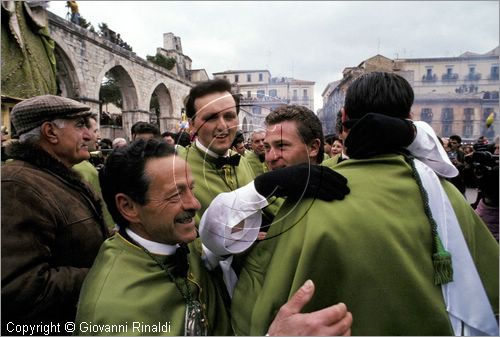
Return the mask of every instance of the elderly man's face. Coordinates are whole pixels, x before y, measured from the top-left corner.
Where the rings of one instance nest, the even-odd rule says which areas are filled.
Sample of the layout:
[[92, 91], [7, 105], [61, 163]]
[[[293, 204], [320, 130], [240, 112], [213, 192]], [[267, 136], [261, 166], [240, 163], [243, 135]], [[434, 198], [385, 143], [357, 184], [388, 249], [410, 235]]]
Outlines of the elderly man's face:
[[52, 147], [53, 152], [56, 157], [67, 166], [70, 167], [90, 158], [88, 142], [92, 140], [92, 135], [88, 128], [88, 118], [78, 118], [76, 119], [68, 119], [64, 120], [64, 124], [61, 128], [52, 122], [47, 122], [52, 124], [54, 128], [53, 131], [56, 137]]
[[266, 133], [264, 132], [259, 132], [261, 133], [256, 133], [252, 135], [251, 144], [252, 150], [253, 150], [255, 154], [260, 155], [265, 153], [264, 141]]
[[131, 224], [131, 228], [139, 235], [148, 240], [168, 244], [187, 243], [193, 241], [197, 236], [194, 218], [197, 210], [200, 208], [200, 204], [193, 194], [193, 181], [190, 170], [185, 161], [176, 156], [149, 159], [145, 167], [145, 173], [150, 180], [149, 189], [146, 194], [146, 205], [135, 204], [138, 209], [139, 224]]
[[191, 122], [192, 126], [197, 133], [198, 139], [203, 145], [219, 155], [224, 155], [231, 146], [236, 134], [238, 123], [235, 100], [229, 92], [216, 92], [200, 97], [195, 100], [195, 110], [197, 111]]

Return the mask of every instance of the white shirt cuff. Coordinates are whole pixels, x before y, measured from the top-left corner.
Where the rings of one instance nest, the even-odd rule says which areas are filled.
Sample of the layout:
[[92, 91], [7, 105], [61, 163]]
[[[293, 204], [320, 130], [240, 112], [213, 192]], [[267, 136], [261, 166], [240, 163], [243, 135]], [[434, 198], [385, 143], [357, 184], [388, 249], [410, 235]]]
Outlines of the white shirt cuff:
[[199, 228], [200, 236], [204, 245], [214, 254], [220, 256], [240, 253], [248, 249], [255, 241], [260, 230], [262, 219], [260, 210], [268, 205], [268, 201], [256, 191], [253, 181], [252, 182], [234, 191], [219, 194], [211, 203], [203, 215], [201, 219]]

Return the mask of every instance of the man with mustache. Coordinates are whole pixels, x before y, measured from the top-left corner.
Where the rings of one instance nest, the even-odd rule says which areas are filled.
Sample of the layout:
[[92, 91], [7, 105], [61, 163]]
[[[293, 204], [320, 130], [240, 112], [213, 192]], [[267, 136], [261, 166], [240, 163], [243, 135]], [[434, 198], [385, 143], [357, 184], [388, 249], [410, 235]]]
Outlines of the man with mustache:
[[[202, 264], [194, 216], [200, 205], [194, 194], [195, 184], [189, 167], [184, 160], [175, 155], [175, 148], [171, 145], [156, 139], [136, 141], [127, 147], [115, 149], [108, 158], [100, 176], [104, 198], [113, 217], [120, 228], [119, 232], [104, 243], [84, 284], [79, 302], [75, 333], [86, 335], [149, 335], [156, 334], [183, 335], [222, 335], [233, 334], [227, 314], [227, 309], [222, 293]], [[318, 312], [305, 315], [300, 313], [301, 307], [312, 297], [313, 287], [308, 281], [277, 314], [272, 324], [272, 331], [280, 335], [310, 334], [310, 327], [324, 326], [326, 334], [348, 334], [352, 320], [344, 304], [329, 307]]]
[[61, 324], [60, 329], [52, 330], [49, 334], [65, 334], [62, 328], [63, 324], [74, 320], [77, 300], [82, 283], [98, 252], [100, 246], [109, 233], [103, 221], [100, 200], [78, 174], [72, 170], [72, 166], [90, 158], [87, 142], [91, 140], [88, 118], [91, 114], [90, 107], [74, 100], [52, 95], [35, 96], [19, 103], [11, 111], [11, 121], [20, 140], [7, 149], [14, 160], [2, 166], [2, 334], [20, 334], [13, 328], [22, 324]]

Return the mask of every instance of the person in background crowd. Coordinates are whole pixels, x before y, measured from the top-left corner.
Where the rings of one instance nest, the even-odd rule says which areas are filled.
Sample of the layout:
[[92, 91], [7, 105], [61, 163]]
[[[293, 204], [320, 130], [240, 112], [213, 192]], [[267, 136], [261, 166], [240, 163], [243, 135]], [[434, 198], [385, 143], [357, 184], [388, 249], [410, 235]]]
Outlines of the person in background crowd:
[[334, 139], [337, 136], [334, 134], [330, 134], [325, 136], [324, 144], [324, 160], [326, 160], [330, 158], [331, 156], [331, 150]]
[[449, 145], [450, 150], [448, 154], [452, 163], [456, 166], [463, 164], [464, 160], [464, 153], [461, 147], [462, 147], [462, 141], [460, 136], [456, 135], [453, 135], [449, 137], [448, 147]]
[[[79, 163], [73, 166], [72, 169], [79, 173], [82, 177], [84, 181], [86, 181], [101, 200], [102, 200], [102, 196], [101, 189], [99, 181], [98, 172], [97, 168], [88, 160], [84, 160]], [[88, 120], [88, 128], [90, 132], [91, 136], [91, 140], [87, 142], [88, 149], [92, 157], [92, 152], [96, 151], [97, 147], [97, 140], [99, 137], [99, 131], [97, 123], [97, 114], [92, 114]], [[110, 231], [116, 226], [103, 200], [101, 203], [102, 211], [104, 219], [106, 225]]]
[[246, 152], [246, 149], [244, 145], [245, 141], [244, 139], [243, 132], [239, 130], [237, 132], [231, 148], [235, 151], [242, 156], [245, 156]]
[[119, 137], [117, 138], [115, 138], [112, 143], [112, 147], [113, 149], [125, 146], [127, 145], [127, 142], [125, 138]]
[[140, 139], [148, 139], [158, 137], [160, 137], [160, 133], [158, 128], [156, 125], [146, 122], [139, 121], [132, 125], [131, 130], [132, 141]]
[[246, 158], [251, 166], [255, 176], [257, 176], [263, 173], [268, 171], [268, 168], [265, 162], [265, 151], [264, 142], [266, 131], [261, 129], [253, 131], [250, 138], [251, 150], [247, 153]]
[[70, 21], [75, 24], [79, 25], [80, 21], [80, 15], [78, 6], [77, 1], [66, 1], [67, 5], [66, 6], [70, 8], [71, 12], [71, 16]]
[[191, 144], [191, 140], [188, 132], [184, 131], [181, 131], [176, 134], [175, 143], [176, 144], [185, 148], [189, 146]]
[[176, 134], [172, 132], [166, 131], [165, 132], [161, 134], [161, 136], [167, 143], [171, 144], [175, 144], [175, 142]]
[[343, 145], [343, 141], [339, 138], [337, 139], [335, 139], [332, 145], [331, 153], [332, 157], [338, 155], [340, 155], [343, 151], [344, 147]]
[[9, 159], [5, 151], [6, 147], [9, 142], [8, 132], [6, 127], [2, 125], [1, 130], [1, 159], [2, 165], [8, 159]]
[[449, 137], [448, 145], [449, 149], [447, 153], [449, 158], [453, 165], [457, 167], [459, 173], [456, 177], [449, 179], [461, 193], [465, 195], [466, 187], [463, 174], [464, 175], [463, 171], [465, 167], [464, 162], [464, 154], [461, 148], [461, 137], [457, 135], [453, 135]]
[[78, 296], [84, 279], [92, 265], [102, 243], [109, 234], [103, 220], [100, 199], [71, 167], [90, 157], [87, 144], [92, 138], [88, 125], [88, 118], [91, 114], [89, 106], [70, 99], [52, 95], [35, 96], [19, 103], [11, 111], [10, 117], [20, 141], [11, 145], [8, 150], [14, 160], [2, 166], [2, 199], [1, 253], [2, 265], [2, 334], [20, 334], [8, 328], [7, 324], [61, 325], [60, 331], [51, 331], [51, 335], [68, 333], [63, 329], [65, 323], [74, 321]]

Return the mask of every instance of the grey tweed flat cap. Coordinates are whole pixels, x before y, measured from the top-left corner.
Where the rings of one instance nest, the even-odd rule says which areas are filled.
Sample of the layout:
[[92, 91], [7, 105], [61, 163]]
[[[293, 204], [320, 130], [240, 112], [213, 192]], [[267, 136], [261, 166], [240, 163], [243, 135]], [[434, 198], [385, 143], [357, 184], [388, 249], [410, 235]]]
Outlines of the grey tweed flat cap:
[[80, 117], [87, 117], [91, 115], [90, 107], [75, 100], [59, 96], [51, 95], [43, 95], [27, 99], [15, 105], [10, 114], [10, 119], [18, 136], [31, 130], [41, 125], [47, 121], [51, 121], [55, 119], [72, 119]]

